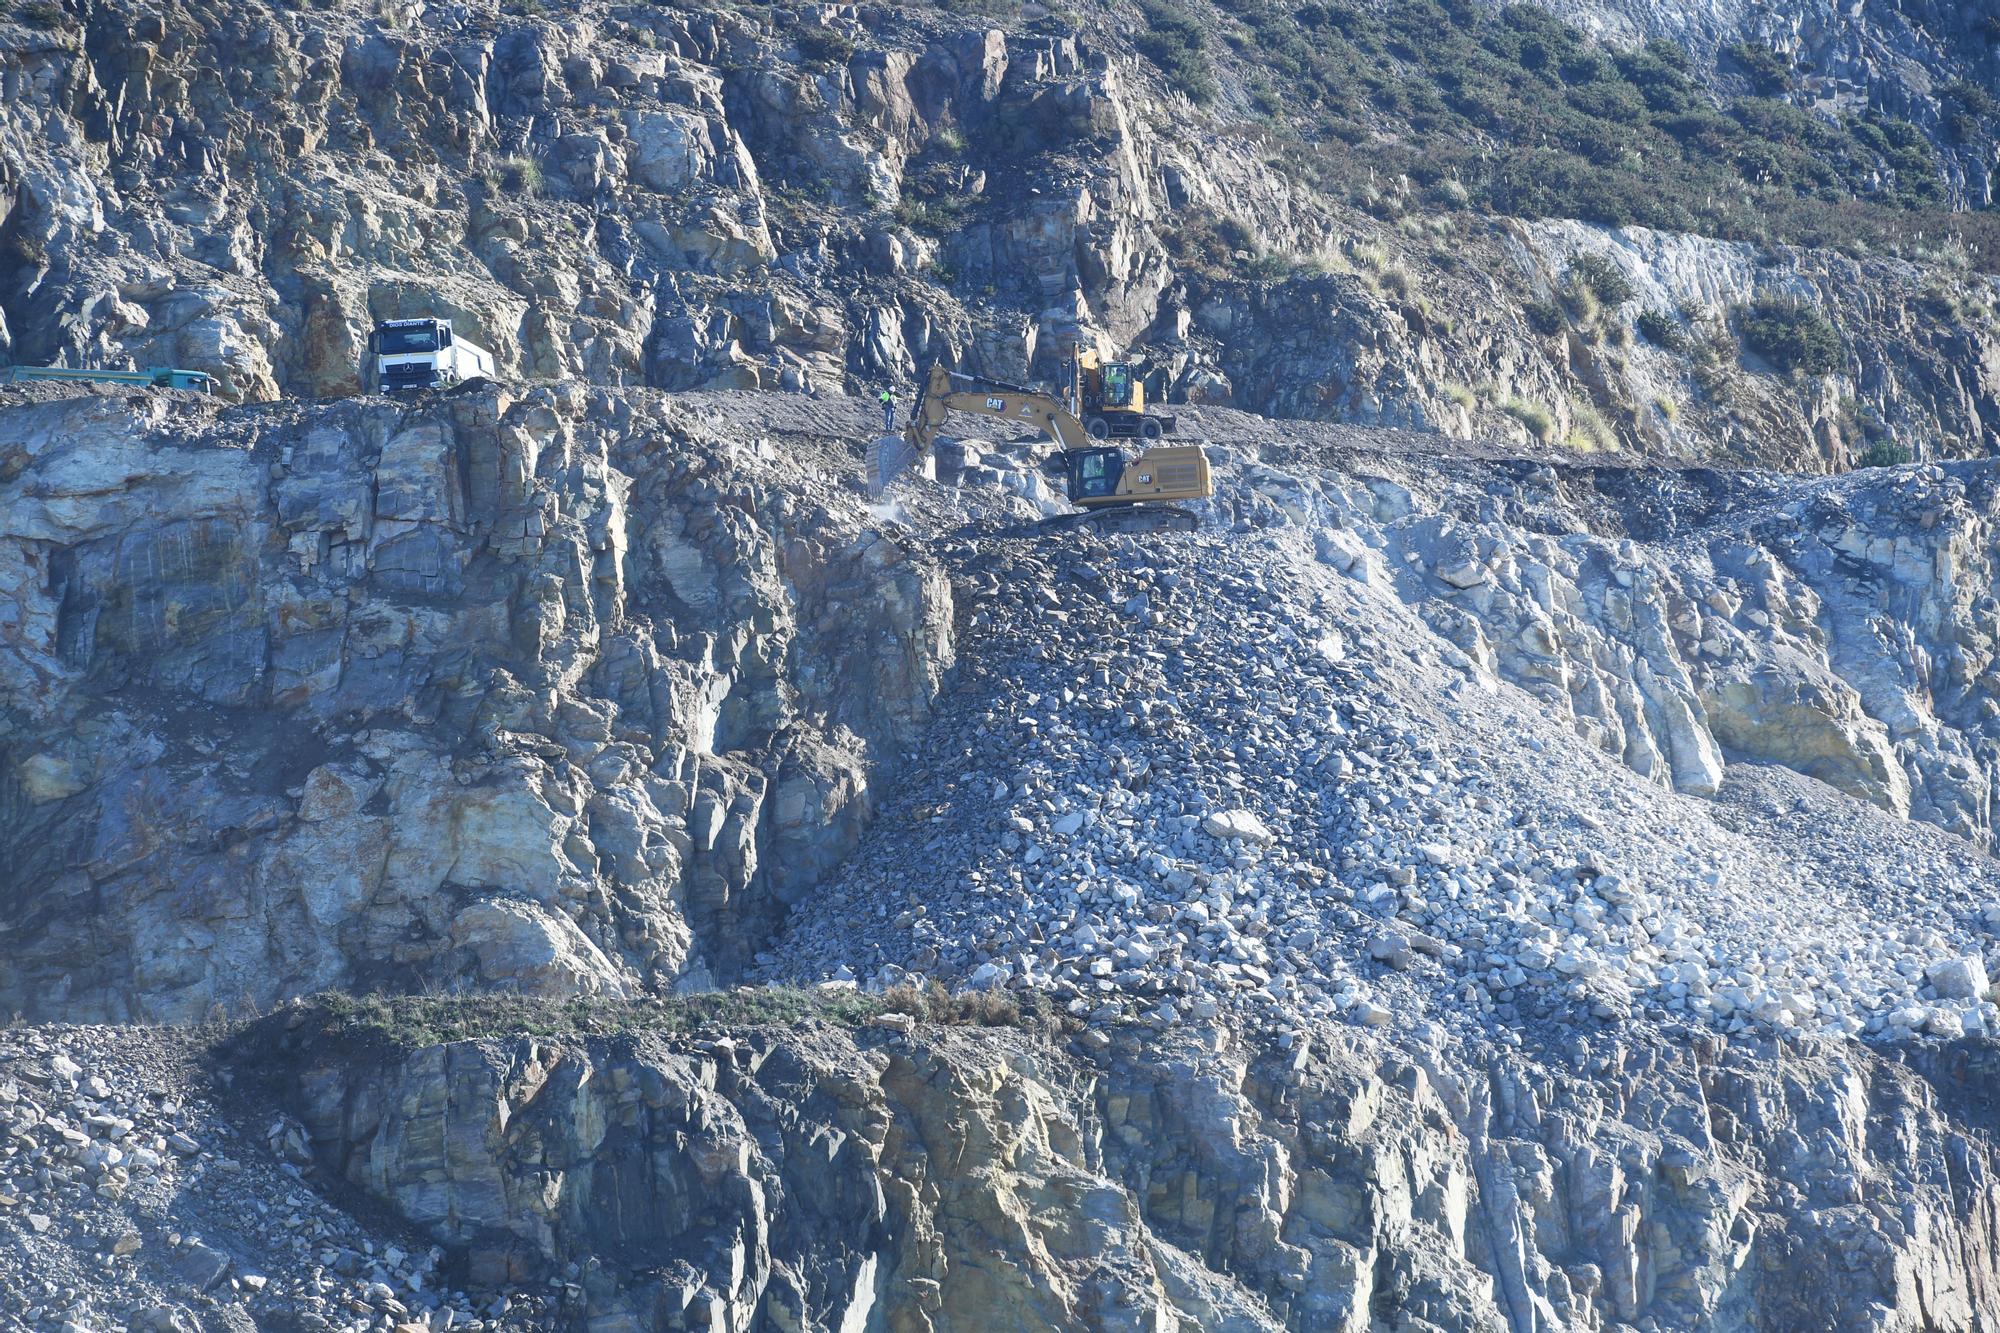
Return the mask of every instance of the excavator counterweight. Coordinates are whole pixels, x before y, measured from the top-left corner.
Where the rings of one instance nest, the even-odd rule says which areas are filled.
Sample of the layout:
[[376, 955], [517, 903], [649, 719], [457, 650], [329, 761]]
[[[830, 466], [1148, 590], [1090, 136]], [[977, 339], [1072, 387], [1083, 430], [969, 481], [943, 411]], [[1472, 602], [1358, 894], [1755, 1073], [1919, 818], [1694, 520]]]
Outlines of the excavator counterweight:
[[[1077, 411], [1089, 394], [1084, 358], [1073, 358], [1070, 401], [1021, 385], [959, 373], [935, 363], [919, 390], [903, 434], [878, 438], [868, 449], [868, 490], [877, 495], [907, 466], [926, 455], [954, 410], [1012, 421], [1035, 427], [1053, 441], [1060, 451], [1068, 499], [1082, 512], [1051, 520], [1051, 526], [1089, 525], [1107, 530], [1132, 531], [1193, 528], [1195, 516], [1175, 507], [1177, 502], [1212, 497], [1213, 485], [1206, 454], [1197, 446], [1148, 446], [1133, 457], [1105, 441], [1109, 430], [1096, 415], [1087, 422]], [[1116, 433], [1157, 439], [1172, 422], [1136, 412]], [[1127, 374], [1128, 401], [1142, 402], [1125, 366], [1119, 366]]]

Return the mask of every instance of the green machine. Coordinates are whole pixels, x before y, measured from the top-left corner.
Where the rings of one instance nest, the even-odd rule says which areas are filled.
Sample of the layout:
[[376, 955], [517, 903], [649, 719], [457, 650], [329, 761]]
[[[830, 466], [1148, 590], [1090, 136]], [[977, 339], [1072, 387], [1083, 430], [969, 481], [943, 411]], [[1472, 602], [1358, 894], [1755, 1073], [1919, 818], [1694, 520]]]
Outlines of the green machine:
[[60, 381], [114, 383], [190, 390], [206, 394], [214, 393], [214, 378], [205, 372], [171, 368], [152, 368], [134, 371], [15, 366], [0, 369], [0, 380], [12, 383], [39, 381]]

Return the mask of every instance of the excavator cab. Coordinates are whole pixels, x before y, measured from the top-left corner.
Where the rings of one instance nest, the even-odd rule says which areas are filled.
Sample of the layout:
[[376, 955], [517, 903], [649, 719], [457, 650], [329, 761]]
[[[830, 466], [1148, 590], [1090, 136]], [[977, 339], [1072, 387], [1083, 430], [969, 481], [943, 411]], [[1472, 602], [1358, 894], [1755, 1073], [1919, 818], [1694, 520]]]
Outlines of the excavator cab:
[[1173, 431], [1174, 418], [1146, 412], [1143, 377], [1135, 364], [1128, 362], [1104, 362], [1094, 349], [1072, 347], [1068, 389], [1070, 411], [1083, 422], [1088, 434], [1095, 439], [1133, 439], [1156, 440]]
[[1126, 463], [1124, 453], [1116, 447], [1106, 446], [1066, 451], [1063, 457], [1067, 465], [1067, 495], [1072, 504], [1116, 495]]
[[1131, 410], [1134, 406], [1134, 393], [1137, 381], [1129, 365], [1121, 363], [1104, 365], [1102, 372], [1101, 406], [1106, 409]]

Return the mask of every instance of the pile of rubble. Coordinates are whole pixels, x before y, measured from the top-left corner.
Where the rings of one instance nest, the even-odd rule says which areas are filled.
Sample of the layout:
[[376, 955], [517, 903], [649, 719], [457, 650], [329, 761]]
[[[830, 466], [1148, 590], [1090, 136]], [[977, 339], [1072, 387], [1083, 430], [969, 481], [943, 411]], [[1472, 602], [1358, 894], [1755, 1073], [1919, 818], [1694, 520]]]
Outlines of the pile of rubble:
[[[1650, 1018], [1722, 1028], [1900, 1039], [1996, 1031], [2000, 1014], [1988, 997], [1988, 904], [2000, 899], [2000, 870], [1973, 845], [1766, 764], [1730, 763], [1717, 800], [1681, 795], [1605, 752], [1569, 712], [1549, 709], [1439, 634], [1381, 559], [1329, 558], [1327, 534], [1265, 512], [1211, 513], [1208, 530], [1186, 539], [984, 536], [946, 546], [959, 602], [962, 681], [945, 699], [915, 772], [837, 878], [759, 958], [766, 977], [883, 986], [923, 978], [1041, 992], [1096, 1024], [1216, 1017], [1283, 1031], [1335, 1012], [1367, 1026], [1436, 1015], [1516, 1042], [1522, 1024]], [[1337, 532], [1337, 550], [1394, 549], [1385, 525]]]
[[193, 1333], [206, 1329], [292, 1328], [320, 1333], [462, 1330], [529, 1325], [564, 1299], [562, 1290], [471, 1297], [449, 1288], [438, 1273], [443, 1250], [378, 1224], [366, 1225], [330, 1200], [301, 1125], [281, 1110], [267, 1110], [247, 1125], [242, 1114], [257, 1101], [232, 1092], [224, 1069], [209, 1084], [201, 1038], [185, 1031], [105, 1028], [27, 1028], [0, 1033], [0, 1250], [11, 1257], [0, 1267], [0, 1326], [77, 1333]]

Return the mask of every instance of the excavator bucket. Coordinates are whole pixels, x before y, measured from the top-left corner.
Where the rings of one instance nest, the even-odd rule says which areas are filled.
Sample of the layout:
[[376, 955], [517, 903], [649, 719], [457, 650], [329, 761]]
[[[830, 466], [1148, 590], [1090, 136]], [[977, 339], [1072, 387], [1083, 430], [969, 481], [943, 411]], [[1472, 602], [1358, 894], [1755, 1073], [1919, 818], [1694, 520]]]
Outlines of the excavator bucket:
[[866, 486], [871, 498], [879, 497], [894, 479], [905, 470], [914, 454], [914, 450], [899, 435], [883, 435], [871, 441], [866, 450]]
[[866, 449], [866, 486], [871, 498], [879, 497], [896, 477], [906, 470], [916, 455], [916, 450], [900, 435], [883, 435], [872, 440]]

